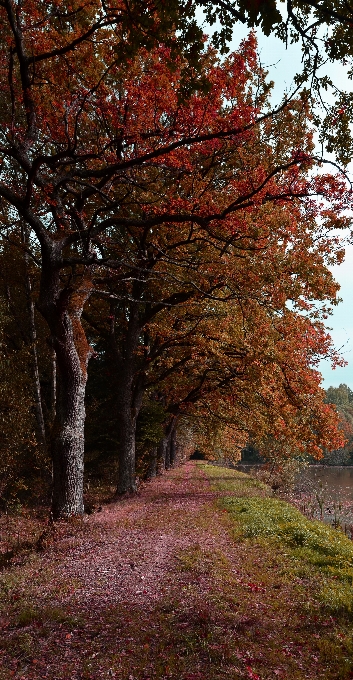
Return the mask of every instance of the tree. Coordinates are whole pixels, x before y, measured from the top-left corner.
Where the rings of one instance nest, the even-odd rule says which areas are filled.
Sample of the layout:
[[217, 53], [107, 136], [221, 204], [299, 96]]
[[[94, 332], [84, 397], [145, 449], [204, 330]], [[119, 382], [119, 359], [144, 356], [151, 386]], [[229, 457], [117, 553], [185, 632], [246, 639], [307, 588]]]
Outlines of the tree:
[[328, 403], [335, 404], [340, 406], [344, 406], [353, 403], [353, 391], [345, 384], [340, 384], [338, 388], [330, 386], [326, 391], [325, 401]]
[[[289, 108], [281, 107], [278, 123], [271, 123], [271, 112], [262, 112], [266, 88], [257, 63], [253, 36], [224, 66], [216, 63], [211, 50], [200, 56], [200, 69], [208, 86], [185, 97], [185, 74], [193, 72], [185, 58], [163, 43], [155, 50], [137, 50], [146, 29], [133, 22], [124, 3], [118, 12], [94, 2], [83, 5], [49, 5], [27, 1], [18, 6], [7, 0], [0, 4], [3, 29], [0, 45], [1, 93], [1, 167], [0, 190], [3, 232], [9, 237], [22, 223], [30, 235], [27, 244], [28, 254], [42, 266], [38, 308], [47, 322], [57, 365], [57, 408], [50, 439], [54, 478], [52, 511], [55, 518], [83, 513], [84, 402], [88, 362], [94, 351], [87, 341], [81, 321], [83, 309], [102, 276], [102, 268], [120, 271], [122, 281], [133, 278], [133, 285], [139, 287], [141, 267], [109, 251], [109, 243], [129, 241], [135, 229], [149, 234], [163, 224], [163, 234], [183, 227], [183, 238], [196, 227], [204, 232], [203, 242], [216, 239], [226, 253], [247, 221], [233, 216], [283, 200], [321, 195], [333, 200], [339, 214], [344, 200], [344, 187], [322, 177], [303, 185], [301, 171], [311, 165], [310, 153], [301, 151], [301, 122], [307, 107], [304, 97]], [[207, 203], [205, 197], [199, 205], [186, 181], [189, 163], [200, 162], [204, 143], [212, 177], [219, 190]], [[270, 138], [265, 166], [257, 169], [255, 152], [264, 133]], [[242, 171], [242, 152], [253, 143], [253, 160], [251, 182]], [[276, 139], [279, 129], [291, 131], [292, 148], [278, 146]], [[227, 161], [235, 153], [237, 161], [230, 174], [217, 161], [220, 153]], [[198, 192], [207, 197], [207, 185], [202, 188], [203, 165], [199, 165]], [[254, 227], [245, 240], [262, 243]], [[130, 62], [122, 47], [125, 36], [132, 50]], [[160, 33], [146, 32], [152, 43], [160, 40]], [[165, 189], [169, 185], [167, 199], [161, 203], [159, 188]], [[232, 190], [233, 176], [237, 184], [236, 195]], [[130, 331], [138, 338], [137, 326]], [[228, 191], [220, 191], [225, 180]], [[248, 87], [254, 83], [254, 97]], [[331, 212], [332, 224], [338, 225]], [[184, 189], [179, 193], [180, 179]]]
[[345, 384], [341, 384], [336, 388], [331, 386], [326, 390], [325, 399], [326, 403], [335, 405], [339, 419], [339, 426], [346, 439], [346, 443], [344, 447], [337, 448], [332, 451], [325, 451], [324, 460], [323, 462], [330, 465], [335, 465], [350, 464], [352, 456], [353, 428], [353, 392], [350, 387]]

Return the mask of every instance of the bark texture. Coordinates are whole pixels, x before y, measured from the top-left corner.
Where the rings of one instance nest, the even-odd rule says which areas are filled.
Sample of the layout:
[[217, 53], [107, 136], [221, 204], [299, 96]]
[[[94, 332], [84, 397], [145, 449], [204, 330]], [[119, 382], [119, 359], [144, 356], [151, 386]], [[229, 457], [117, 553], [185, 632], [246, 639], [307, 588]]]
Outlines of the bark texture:
[[41, 391], [38, 361], [37, 340], [37, 332], [35, 320], [35, 311], [32, 293], [32, 287], [28, 267], [28, 254], [25, 252], [25, 281], [29, 322], [29, 328], [32, 357], [32, 367], [34, 390], [34, 405], [37, 428], [37, 436], [40, 446], [46, 451], [47, 446], [45, 426], [43, 412]]
[[120, 372], [120, 383], [118, 387], [117, 404], [117, 413], [118, 435], [119, 440], [118, 459], [119, 469], [118, 474], [117, 495], [132, 494], [136, 492], [135, 455], [136, 424], [137, 418], [136, 410], [132, 409], [133, 393], [133, 374], [128, 361], [122, 368]]
[[168, 438], [165, 436], [163, 436], [158, 446], [157, 455], [157, 475], [161, 475], [165, 469], [166, 457], [166, 453], [168, 442]]
[[177, 461], [177, 419], [175, 419], [174, 422], [171, 434], [170, 441], [170, 468], [174, 467]]
[[72, 335], [72, 321], [68, 315], [64, 320], [67, 331], [65, 342], [54, 341], [57, 358], [58, 377], [57, 384], [57, 401], [56, 414], [51, 435], [51, 450], [53, 465], [53, 486], [52, 511], [54, 518], [76, 515], [82, 515], [84, 511], [83, 500], [84, 444], [85, 400], [86, 375], [80, 364], [78, 353]]
[[129, 309], [128, 320], [125, 332], [122, 337], [116, 334], [114, 322], [112, 326], [110, 344], [114, 369], [114, 375], [116, 402], [116, 413], [118, 436], [118, 480], [116, 493], [118, 496], [137, 493], [135, 464], [136, 460], [136, 432], [137, 418], [141, 408], [144, 386], [144, 373], [139, 371], [137, 353], [141, 328], [140, 323], [138, 305], [132, 304]]
[[146, 479], [149, 480], [154, 478], [157, 474], [157, 459], [158, 449], [155, 445], [151, 451], [149, 455], [148, 467], [146, 473]]
[[164, 424], [164, 435], [159, 444], [157, 452], [157, 474], [162, 474], [164, 470], [169, 470], [174, 465], [176, 457], [176, 435], [177, 417], [173, 414]]
[[91, 292], [92, 286], [88, 270], [83, 270], [70, 287], [62, 288], [60, 284], [58, 262], [59, 258], [54, 243], [50, 250], [44, 251], [40, 301], [39, 307], [49, 326], [51, 333], [51, 341], [56, 357], [57, 385], [56, 411], [50, 437], [50, 449], [53, 466], [53, 480], [52, 513], [54, 519], [83, 514], [84, 429], [85, 415], [85, 391], [87, 379], [87, 366], [92, 350], [87, 341], [81, 323], [83, 307]]

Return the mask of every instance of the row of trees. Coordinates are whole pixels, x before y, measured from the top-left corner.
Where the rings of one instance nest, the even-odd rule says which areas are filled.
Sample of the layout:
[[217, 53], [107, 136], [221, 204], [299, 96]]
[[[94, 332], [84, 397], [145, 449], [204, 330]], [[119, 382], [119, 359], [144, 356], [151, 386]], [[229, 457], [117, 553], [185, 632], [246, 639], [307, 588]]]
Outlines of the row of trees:
[[336, 230], [347, 226], [350, 194], [342, 177], [324, 173], [313, 154], [310, 105], [306, 91], [272, 111], [268, 103], [269, 85], [257, 59], [254, 34], [243, 42], [238, 52], [221, 61], [213, 47], [198, 48], [196, 61], [188, 58], [185, 34], [170, 34], [169, 14], [153, 6], [145, 21], [131, 13], [134, 4], [111, 8], [99, 3], [17, 3], [1, 1], [0, 122], [1, 271], [2, 393], [4, 420], [4, 481], [12, 476], [11, 456], [34, 448], [39, 471], [51, 460], [53, 479], [52, 511], [55, 518], [83, 513], [84, 430], [88, 365], [92, 366], [88, 391], [88, 432], [93, 449], [102, 448], [107, 435], [118, 459], [117, 494], [135, 492], [137, 440], [145, 476], [151, 476], [175, 457], [176, 437], [192, 440], [214, 452], [220, 449], [240, 450], [250, 436], [259, 445], [282, 456], [305, 450], [317, 455], [325, 446], [337, 447], [342, 439], [335, 410], [324, 402], [316, 365], [323, 355], [339, 362], [323, 324], [329, 306], [336, 303], [337, 286], [327, 267], [344, 257]]

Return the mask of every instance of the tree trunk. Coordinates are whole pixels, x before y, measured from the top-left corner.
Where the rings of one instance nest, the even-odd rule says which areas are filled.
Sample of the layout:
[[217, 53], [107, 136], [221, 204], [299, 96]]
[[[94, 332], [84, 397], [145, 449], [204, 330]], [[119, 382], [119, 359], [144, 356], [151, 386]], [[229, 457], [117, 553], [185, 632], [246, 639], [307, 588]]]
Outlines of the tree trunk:
[[158, 446], [157, 457], [157, 475], [161, 475], [165, 469], [166, 463], [166, 457], [168, 442], [168, 436], [164, 435], [161, 440]]
[[146, 480], [149, 480], [154, 478], [157, 474], [157, 459], [158, 449], [155, 445], [151, 451], [149, 456], [149, 460], [146, 475]]
[[[111, 357], [110, 361], [113, 377], [113, 385], [116, 396], [116, 413], [119, 445], [118, 450], [118, 480], [116, 492], [117, 497], [127, 494], [133, 494], [137, 492], [135, 467], [136, 459], [136, 430], [137, 418], [141, 408], [144, 386], [144, 372], [139, 370], [138, 348], [141, 329], [139, 314], [139, 302], [130, 302], [127, 313], [128, 321], [124, 334], [119, 327], [119, 335], [115, 335], [115, 307], [111, 306], [111, 324], [109, 341]], [[134, 295], [138, 301], [139, 297], [138, 290], [134, 290]]]
[[137, 418], [141, 407], [143, 394], [143, 382], [140, 376], [136, 375], [136, 365], [134, 356], [124, 358], [119, 362], [120, 368], [117, 373], [117, 379], [118, 383], [116, 388], [117, 402], [117, 418], [119, 447], [118, 454], [118, 461], [119, 467], [118, 474], [117, 495], [133, 494], [137, 492], [135, 466], [136, 458], [135, 454], [136, 444], [136, 432]]
[[57, 375], [56, 358], [56, 354], [53, 348], [51, 356], [51, 361], [52, 367], [50, 389], [50, 421], [52, 425], [55, 418], [56, 412], [57, 390]]
[[171, 434], [170, 443], [170, 467], [174, 467], [176, 463], [177, 451], [177, 427], [176, 429], [177, 422], [175, 418]]
[[37, 343], [37, 333], [35, 321], [35, 312], [33, 299], [31, 282], [28, 270], [28, 255], [26, 252], [25, 257], [25, 265], [26, 269], [25, 274], [26, 278], [25, 282], [26, 288], [27, 304], [29, 319], [29, 328], [32, 356], [32, 367], [34, 386], [34, 404], [37, 427], [37, 435], [39, 443], [43, 450], [46, 451], [46, 435], [42, 404], [41, 390], [39, 373]]
[[83, 502], [84, 439], [85, 403], [86, 374], [80, 365], [78, 355], [73, 341], [68, 336], [65, 342], [59, 348], [55, 342], [57, 361], [58, 374], [57, 387], [57, 401], [56, 414], [51, 434], [51, 450], [53, 465], [53, 486], [52, 511], [54, 518], [65, 517], [75, 515], [82, 515], [84, 511]]
[[169, 420], [165, 422], [164, 427], [164, 435], [162, 438], [158, 447], [157, 460], [157, 474], [162, 474], [164, 470], [169, 470], [172, 464], [171, 461], [171, 451], [173, 430], [176, 425], [176, 421], [175, 416], [171, 416]]
[[83, 514], [84, 427], [85, 417], [85, 390], [87, 378], [87, 365], [93, 349], [88, 345], [81, 323], [83, 307], [91, 292], [92, 288], [90, 276], [87, 270], [81, 274], [75, 287], [60, 289], [59, 271], [53, 247], [48, 260], [43, 256], [43, 270], [39, 308], [49, 326], [51, 333], [51, 342], [56, 355], [57, 383], [56, 413], [50, 436], [50, 448], [53, 465], [53, 480], [52, 513], [54, 519]]
[[139, 316], [139, 304], [130, 303], [128, 314], [128, 322], [126, 332], [122, 339], [120, 328], [118, 338], [115, 334], [115, 323], [114, 310], [110, 311], [112, 319], [110, 341], [111, 363], [113, 367], [113, 387], [116, 397], [116, 412], [119, 448], [118, 449], [118, 480], [116, 492], [117, 497], [127, 494], [133, 494], [137, 492], [135, 466], [136, 432], [137, 418], [141, 407], [144, 388], [144, 374], [139, 369], [138, 347], [141, 330]]
[[133, 376], [131, 371], [129, 376], [129, 372], [125, 366], [125, 370], [120, 373], [120, 384], [118, 389], [119, 395], [117, 402], [118, 410], [117, 414], [118, 432], [119, 447], [118, 454], [118, 462], [119, 466], [118, 473], [117, 495], [132, 494], [136, 492], [135, 455], [136, 422], [137, 416], [133, 413], [131, 404], [132, 400], [132, 382]]
[[168, 470], [169, 470], [171, 466], [171, 461], [170, 463], [171, 457], [170, 453], [171, 445], [171, 432], [169, 432], [166, 443], [165, 456], [165, 469]]

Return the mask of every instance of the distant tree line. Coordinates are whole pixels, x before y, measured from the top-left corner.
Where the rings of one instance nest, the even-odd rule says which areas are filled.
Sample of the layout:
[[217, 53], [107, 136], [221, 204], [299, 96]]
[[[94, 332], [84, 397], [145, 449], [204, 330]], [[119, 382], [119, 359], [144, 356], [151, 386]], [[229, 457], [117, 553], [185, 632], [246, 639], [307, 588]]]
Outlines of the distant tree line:
[[[323, 457], [318, 459], [310, 458], [309, 460], [311, 464], [316, 463], [330, 465], [353, 465], [353, 390], [345, 384], [340, 384], [338, 388], [330, 386], [325, 392], [325, 402], [336, 406], [340, 421], [340, 428], [346, 440], [345, 446], [339, 448], [331, 451], [324, 449], [322, 450]], [[249, 443], [241, 450], [241, 462], [258, 464], [265, 462], [266, 456], [262, 455], [257, 447]]]
[[341, 384], [336, 388], [331, 386], [326, 391], [326, 396], [325, 401], [329, 404], [335, 404], [340, 417], [340, 426], [347, 441], [345, 446], [330, 452], [325, 450], [323, 462], [332, 465], [353, 465], [353, 390], [345, 384]]

